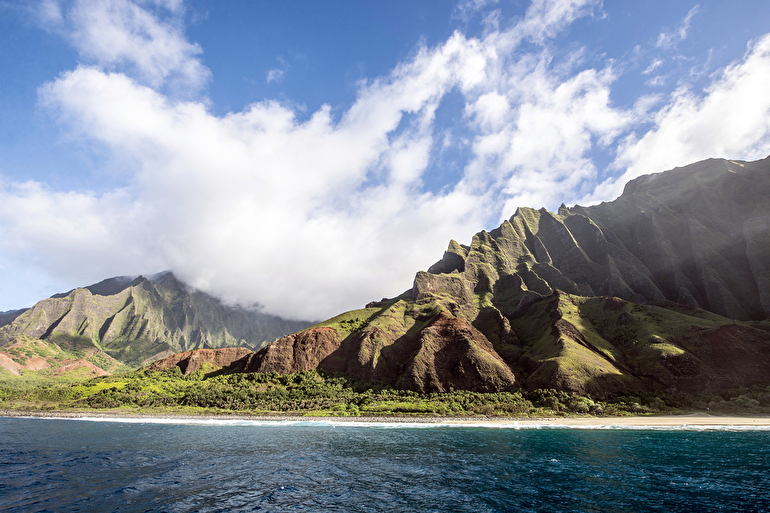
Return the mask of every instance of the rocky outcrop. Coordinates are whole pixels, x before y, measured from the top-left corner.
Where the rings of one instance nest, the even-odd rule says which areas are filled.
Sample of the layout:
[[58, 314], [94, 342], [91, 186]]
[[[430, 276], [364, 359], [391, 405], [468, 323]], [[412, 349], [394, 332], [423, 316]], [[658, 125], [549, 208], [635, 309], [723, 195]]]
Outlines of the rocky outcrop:
[[23, 366], [16, 362], [10, 355], [0, 352], [0, 367], [11, 374], [16, 376], [20, 375], [20, 370], [23, 369]]
[[293, 373], [318, 368], [324, 368], [323, 362], [327, 360], [334, 352], [340, 348], [341, 341], [336, 331], [330, 328], [318, 327], [285, 337], [275, 342], [252, 357], [245, 363], [244, 370], [250, 372], [277, 372], [283, 374]]
[[178, 366], [184, 376], [194, 373], [201, 369], [206, 369], [215, 370], [231, 366], [233, 363], [252, 353], [252, 351], [246, 348], [222, 348], [218, 349], [202, 349], [178, 353], [161, 359], [147, 366], [147, 370], [166, 371]]
[[65, 347], [93, 347], [130, 366], [140, 366], [147, 360], [190, 349], [246, 346], [257, 349], [282, 336], [305, 327], [310, 323], [299, 321], [289, 321], [253, 310], [223, 305], [219, 300], [199, 291], [191, 289], [167, 272], [149, 278], [114, 278], [41, 301], [27, 311], [13, 312], [13, 320], [0, 328], [0, 347], [21, 336], [50, 341]]
[[247, 372], [275, 372], [286, 374], [315, 369], [333, 373], [342, 373], [361, 380], [390, 382], [400, 388], [424, 392], [440, 392], [456, 389], [483, 391], [509, 390], [517, 387], [513, 371], [495, 351], [487, 338], [466, 321], [452, 317], [429, 315], [430, 321], [412, 336], [402, 322], [411, 320], [398, 304], [370, 320], [371, 325], [351, 332], [341, 322], [334, 327], [320, 326], [283, 338], [233, 365], [232, 369]]
[[488, 339], [465, 320], [451, 317], [440, 316], [420, 332], [417, 351], [410, 360], [404, 373], [396, 384], [401, 388], [423, 392], [447, 392], [455, 389], [488, 392], [508, 390], [519, 388], [513, 371], [495, 351]]

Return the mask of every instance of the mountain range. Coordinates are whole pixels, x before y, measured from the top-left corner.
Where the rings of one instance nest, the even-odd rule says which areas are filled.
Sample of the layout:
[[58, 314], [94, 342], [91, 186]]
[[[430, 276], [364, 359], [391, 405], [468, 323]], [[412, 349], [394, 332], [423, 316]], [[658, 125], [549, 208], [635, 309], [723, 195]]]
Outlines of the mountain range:
[[770, 160], [743, 162], [713, 159], [665, 172], [640, 177], [628, 183], [621, 197], [592, 207], [560, 207], [557, 213], [521, 207], [495, 230], [476, 234], [468, 247], [452, 240], [442, 259], [424, 272], [418, 272], [410, 290], [395, 298], [372, 303], [276, 341], [259, 351], [229, 363], [229, 370], [289, 373], [316, 368], [426, 393], [463, 389], [479, 391], [550, 388], [599, 396], [656, 391], [693, 392], [770, 383]]
[[[152, 367], [161, 370], [176, 366], [189, 373], [206, 366], [236, 372], [293, 372], [316, 369], [421, 392], [460, 390], [488, 391], [551, 388], [603, 397], [629, 393], [658, 391], [675, 392], [714, 391], [757, 384], [770, 385], [770, 158], [754, 162], [713, 159], [632, 180], [616, 200], [589, 207], [562, 205], [557, 212], [521, 207], [495, 230], [477, 233], [468, 246], [452, 241], [440, 261], [416, 275], [412, 287], [398, 297], [375, 302], [309, 327], [301, 326], [259, 350], [246, 335], [251, 317], [244, 313], [230, 316], [194, 314], [195, 310], [176, 307], [174, 315], [136, 317], [88, 313], [59, 318], [53, 313], [38, 322], [35, 311], [45, 300], [0, 329], [0, 344], [21, 335], [50, 341], [58, 334], [97, 341], [108, 355], [133, 366], [151, 359], [135, 349], [139, 333], [150, 333], [137, 345], [152, 343], [155, 358], [172, 351], [242, 345], [259, 351], [194, 351], [158, 360]], [[63, 298], [88, 311], [90, 289], [78, 289]], [[239, 327], [216, 330], [227, 317]], [[121, 290], [146, 287], [155, 282], [143, 280]]]
[[72, 365], [79, 361], [81, 367], [92, 365], [109, 372], [122, 367], [133, 368], [175, 353], [201, 348], [245, 347], [256, 351], [277, 338], [309, 326], [309, 322], [287, 320], [252, 309], [226, 305], [210, 295], [190, 288], [168, 271], [149, 277], [115, 277], [40, 301], [30, 309], [4, 313], [0, 318], [0, 365], [13, 374], [23, 370], [49, 369], [51, 373], [63, 365]]

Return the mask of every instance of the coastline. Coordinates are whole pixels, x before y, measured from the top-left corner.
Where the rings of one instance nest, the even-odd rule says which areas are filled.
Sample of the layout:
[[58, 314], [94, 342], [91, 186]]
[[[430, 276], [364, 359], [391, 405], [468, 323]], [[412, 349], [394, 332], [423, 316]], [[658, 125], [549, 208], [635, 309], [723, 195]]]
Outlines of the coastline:
[[600, 428], [613, 427], [643, 428], [688, 427], [709, 427], [770, 428], [770, 416], [721, 416], [704, 413], [609, 417], [583, 416], [547, 417], [485, 417], [413, 416], [366, 416], [352, 417], [281, 415], [205, 414], [197, 415], [193, 414], [83, 411], [0, 410], [0, 417], [60, 419], [77, 419], [86, 420], [150, 422], [164, 421], [195, 422], [222, 421], [281, 422], [317, 422], [383, 424], [438, 424], [444, 426], [491, 426], [507, 427], [515, 424], [519, 426]]

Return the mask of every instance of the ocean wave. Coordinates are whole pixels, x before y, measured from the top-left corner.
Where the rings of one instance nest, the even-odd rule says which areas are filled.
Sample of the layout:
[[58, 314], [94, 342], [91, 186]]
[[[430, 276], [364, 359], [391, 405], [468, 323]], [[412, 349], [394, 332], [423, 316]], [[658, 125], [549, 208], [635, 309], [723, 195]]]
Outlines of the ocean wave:
[[654, 431], [770, 431], [770, 425], [686, 423], [665, 425], [657, 424], [614, 424], [610, 422], [603, 424], [574, 424], [534, 420], [503, 422], [499, 421], [449, 421], [443, 422], [371, 420], [362, 421], [325, 419], [312, 420], [298, 419], [278, 419], [274, 420], [256, 419], [231, 419], [156, 417], [104, 417], [90, 416], [68, 417], [34, 417], [33, 418], [133, 424], [152, 424], [218, 426], [287, 427], [310, 428], [328, 427], [336, 428], [407, 429], [485, 429], [508, 430], [631, 430]]

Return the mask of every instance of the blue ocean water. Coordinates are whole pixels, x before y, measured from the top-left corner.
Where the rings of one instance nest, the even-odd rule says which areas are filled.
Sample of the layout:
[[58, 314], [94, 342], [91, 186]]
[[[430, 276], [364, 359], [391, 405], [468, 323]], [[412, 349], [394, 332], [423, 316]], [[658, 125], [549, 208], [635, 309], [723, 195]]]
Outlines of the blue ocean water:
[[676, 430], [460, 427], [401, 424], [285, 423], [223, 421], [150, 423], [48, 419], [0, 418], [0, 511], [167, 511], [171, 512], [258, 511], [583, 511], [770, 511], [770, 430]]

